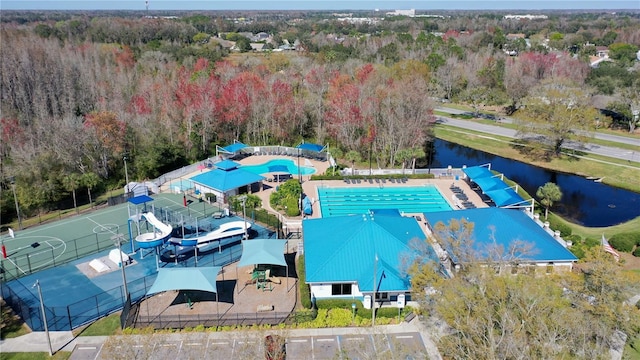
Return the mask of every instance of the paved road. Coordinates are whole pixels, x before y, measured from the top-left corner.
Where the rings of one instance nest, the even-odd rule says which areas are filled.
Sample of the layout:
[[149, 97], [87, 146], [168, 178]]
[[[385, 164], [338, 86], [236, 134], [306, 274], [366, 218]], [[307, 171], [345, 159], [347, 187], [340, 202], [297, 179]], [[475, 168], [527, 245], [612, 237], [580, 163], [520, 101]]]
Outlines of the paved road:
[[[578, 144], [574, 142], [566, 142], [565, 148], [576, 150], [608, 157], [635, 162], [640, 162], [640, 138], [632, 138], [614, 135], [604, 134], [595, 134], [595, 138], [603, 140], [638, 146], [637, 150], [630, 150], [609, 146], [605, 146], [594, 144]], [[479, 132], [513, 138], [517, 138], [515, 130], [496, 125], [486, 124], [468, 120], [456, 119], [444, 116], [437, 116], [438, 122], [455, 127], [467, 129]], [[437, 108], [436, 111], [447, 112], [453, 114], [465, 113], [464, 111], [448, 108]], [[500, 121], [511, 122], [512, 119], [507, 118]]]

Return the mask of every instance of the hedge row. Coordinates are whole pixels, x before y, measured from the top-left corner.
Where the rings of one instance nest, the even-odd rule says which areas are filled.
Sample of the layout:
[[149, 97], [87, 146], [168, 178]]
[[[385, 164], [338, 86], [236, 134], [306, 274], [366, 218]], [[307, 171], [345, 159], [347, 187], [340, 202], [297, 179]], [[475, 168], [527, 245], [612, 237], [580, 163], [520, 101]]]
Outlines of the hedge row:
[[308, 284], [306, 284], [306, 274], [304, 256], [300, 255], [298, 259], [297, 266], [298, 275], [299, 281], [299, 286], [301, 303], [305, 309], [311, 309], [312, 305], [311, 298], [310, 288]]

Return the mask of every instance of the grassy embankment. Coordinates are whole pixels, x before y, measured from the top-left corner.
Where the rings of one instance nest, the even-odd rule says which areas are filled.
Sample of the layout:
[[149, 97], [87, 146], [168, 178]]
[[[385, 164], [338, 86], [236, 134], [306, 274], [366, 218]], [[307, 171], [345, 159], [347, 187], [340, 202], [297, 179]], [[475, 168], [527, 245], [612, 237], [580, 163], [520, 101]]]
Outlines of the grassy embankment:
[[[540, 158], [534, 158], [533, 155], [513, 142], [513, 139], [446, 126], [438, 125], [434, 131], [438, 138], [472, 148], [504, 157], [514, 159], [547, 169], [583, 176], [604, 177], [604, 183], [636, 192], [640, 192], [640, 163], [631, 163], [627, 161], [608, 158], [590, 154], [565, 155], [546, 161]], [[640, 217], [625, 223], [605, 228], [590, 228], [566, 222], [572, 229], [574, 233], [584, 237], [599, 237], [603, 232], [612, 233], [635, 231], [640, 228]], [[608, 145], [616, 146], [617, 144], [608, 143]]]

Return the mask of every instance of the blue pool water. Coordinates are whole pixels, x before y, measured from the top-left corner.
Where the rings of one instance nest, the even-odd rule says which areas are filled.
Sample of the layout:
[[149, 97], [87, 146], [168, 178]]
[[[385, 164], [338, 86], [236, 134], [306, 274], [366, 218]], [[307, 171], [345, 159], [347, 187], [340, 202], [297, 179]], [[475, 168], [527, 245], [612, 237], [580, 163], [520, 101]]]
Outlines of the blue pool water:
[[[254, 165], [245, 165], [241, 166], [242, 169], [261, 175], [263, 174], [279, 172], [282, 173], [289, 173], [295, 176], [298, 175], [298, 167], [294, 161], [289, 159], [274, 159], [262, 164]], [[315, 168], [311, 167], [300, 166], [300, 175], [310, 175], [316, 172]]]
[[343, 188], [318, 188], [322, 217], [340, 216], [354, 214], [363, 214], [373, 209], [397, 209], [402, 212], [411, 213], [418, 213], [453, 210], [434, 184], [416, 187], [365, 187]]

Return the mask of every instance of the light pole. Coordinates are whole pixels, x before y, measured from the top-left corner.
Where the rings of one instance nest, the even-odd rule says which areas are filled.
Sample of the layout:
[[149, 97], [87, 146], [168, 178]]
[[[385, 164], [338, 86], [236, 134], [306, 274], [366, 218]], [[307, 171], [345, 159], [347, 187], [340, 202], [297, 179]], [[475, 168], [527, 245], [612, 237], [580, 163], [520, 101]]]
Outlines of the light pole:
[[44, 303], [41, 288], [39, 281], [40, 280], [36, 280], [35, 284], [31, 287], [37, 287], [40, 304], [43, 320], [45, 332], [47, 338], [49, 350], [49, 356], [53, 356], [53, 351], [50, 336], [49, 334], [47, 321]]
[[127, 166], [127, 158], [126, 154], [123, 158], [125, 174], [125, 178], [126, 184], [125, 190], [126, 194], [125, 195], [129, 193], [129, 180]]
[[248, 239], [247, 227], [246, 222], [246, 204], [247, 196], [245, 195], [243, 195], [239, 197], [240, 202], [241, 201], [243, 208], [243, 216], [244, 234], [244, 240]]
[[12, 188], [14, 198], [15, 206], [16, 211], [18, 219], [18, 225], [19, 229], [22, 229], [22, 224], [18, 201], [16, 193], [16, 189], [15, 178], [11, 176], [10, 181]]
[[375, 302], [376, 292], [377, 272], [377, 267], [378, 257], [376, 252], [375, 256], [374, 267], [373, 288], [372, 299], [371, 303], [372, 315], [372, 327], [376, 326], [375, 325]]
[[303, 209], [302, 202], [302, 182], [300, 164], [300, 152], [301, 150], [298, 146], [297, 166], [299, 183], [300, 185], [300, 193], [299, 204], [299, 208], [301, 216], [302, 216]]
[[128, 292], [126, 276], [125, 267], [123, 260], [121, 248], [121, 243], [124, 238], [124, 235], [119, 233], [111, 237], [111, 240], [114, 241], [115, 245], [116, 245], [118, 250], [121, 268], [123, 283], [124, 294], [125, 300], [123, 301], [126, 301], [128, 297]]

